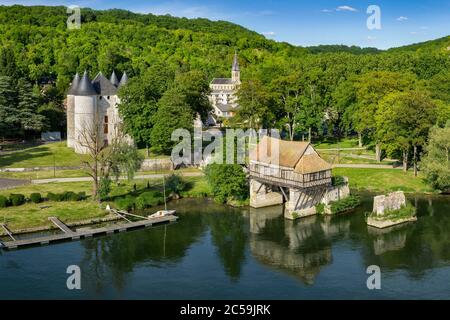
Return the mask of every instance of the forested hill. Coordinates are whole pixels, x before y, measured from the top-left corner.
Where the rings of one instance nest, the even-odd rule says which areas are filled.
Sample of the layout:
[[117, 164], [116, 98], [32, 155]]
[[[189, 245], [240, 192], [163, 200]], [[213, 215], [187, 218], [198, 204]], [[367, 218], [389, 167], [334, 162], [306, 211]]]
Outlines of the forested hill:
[[[101, 22], [121, 24], [126, 23], [141, 23], [145, 25], [151, 25], [172, 30], [182, 29], [189, 30], [196, 32], [221, 33], [223, 32], [262, 38], [262, 36], [255, 32], [238, 25], [225, 21], [212, 21], [202, 18], [193, 19], [173, 17], [169, 15], [140, 14], [125, 10], [117, 9], [103, 10], [103, 11], [86, 8], [82, 8], [82, 23], [93, 22]], [[67, 11], [67, 7], [61, 6], [50, 7], [46, 6], [31, 6], [27, 7], [16, 5], [11, 7], [0, 6], [0, 24], [30, 24], [38, 26], [48, 26], [66, 28]]]
[[410, 45], [396, 48], [389, 49], [390, 52], [399, 52], [416, 51], [433, 52], [437, 52], [446, 53], [450, 54], [450, 35], [442, 38], [425, 42]]
[[137, 14], [122, 10], [114, 10], [100, 11], [82, 8], [82, 28], [78, 30], [68, 30], [66, 26], [68, 15], [65, 7], [30, 6], [10, 6], [0, 6], [0, 43], [6, 60], [14, 58], [15, 68], [17, 72], [33, 81], [42, 82], [57, 81], [59, 90], [65, 90], [76, 71], [81, 72], [86, 69], [95, 72], [99, 70], [109, 74], [113, 68], [120, 72], [127, 71], [131, 76], [141, 74], [148, 66], [163, 62], [175, 68], [188, 69], [194, 68], [203, 70], [208, 77], [228, 75], [233, 54], [235, 49], [239, 50], [243, 67], [248, 64], [257, 64], [269, 54], [275, 52], [287, 56], [298, 56], [304, 53], [304, 49], [295, 47], [285, 43], [278, 43], [254, 32], [232, 23], [221, 21], [216, 22], [205, 19], [189, 19], [166, 16], [157, 16], [150, 14]]

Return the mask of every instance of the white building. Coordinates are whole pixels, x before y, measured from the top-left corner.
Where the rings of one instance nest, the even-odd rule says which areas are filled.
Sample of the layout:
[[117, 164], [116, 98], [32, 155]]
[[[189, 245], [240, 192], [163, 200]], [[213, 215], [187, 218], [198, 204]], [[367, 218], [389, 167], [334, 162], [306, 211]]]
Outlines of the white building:
[[211, 93], [210, 94], [210, 102], [213, 107], [213, 111], [212, 113], [214, 120], [218, 120], [220, 118], [230, 118], [234, 116], [239, 106], [237, 102], [237, 98], [236, 94], [239, 87], [241, 83], [240, 76], [240, 70], [238, 57], [236, 52], [235, 54], [232, 66], [231, 78], [214, 78], [210, 84]]
[[114, 71], [108, 81], [100, 71], [97, 75], [91, 82], [86, 71], [81, 78], [76, 74], [67, 95], [67, 141], [68, 147], [74, 148], [76, 153], [87, 153], [87, 149], [84, 145], [86, 144], [83, 138], [83, 134], [94, 126], [98, 126], [99, 139], [102, 143], [107, 144], [113, 140], [115, 136], [119, 131], [122, 122], [119, 116], [117, 107], [120, 101], [117, 95], [118, 89], [126, 84], [129, 80], [125, 72], [120, 81], [120, 83]]

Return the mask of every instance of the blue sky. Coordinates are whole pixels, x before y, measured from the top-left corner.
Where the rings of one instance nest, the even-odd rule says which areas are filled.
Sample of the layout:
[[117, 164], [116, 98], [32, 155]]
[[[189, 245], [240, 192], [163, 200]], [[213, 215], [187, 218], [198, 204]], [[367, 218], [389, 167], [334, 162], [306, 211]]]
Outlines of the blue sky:
[[[121, 8], [143, 13], [166, 14], [191, 18], [196, 17], [203, 17], [215, 20], [226, 20], [239, 24], [263, 34], [278, 41], [286, 41], [296, 45], [308, 46], [322, 44], [339, 44], [377, 47], [383, 49], [439, 38], [450, 34], [450, 0], [374, 0], [370, 1], [360, 0], [277, 0], [225, 0], [221, 1], [205, 0], [141, 0], [135, 1], [101, 0], [81, 0], [59, 1], [36, 0], [20, 1], [0, 0], [0, 4], [19, 4], [32, 5], [36, 4], [53, 5], [76, 5], [98, 9], [115, 8]], [[365, 24], [369, 16], [366, 12], [369, 5], [378, 5], [381, 10], [381, 30], [369, 30]]]

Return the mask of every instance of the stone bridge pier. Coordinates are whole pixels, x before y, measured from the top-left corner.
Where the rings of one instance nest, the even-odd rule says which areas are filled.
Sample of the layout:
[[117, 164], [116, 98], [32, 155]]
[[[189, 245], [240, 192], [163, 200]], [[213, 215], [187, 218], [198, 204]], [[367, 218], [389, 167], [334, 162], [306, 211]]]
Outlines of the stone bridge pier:
[[250, 179], [250, 206], [254, 208], [261, 208], [273, 206], [280, 205], [284, 203], [283, 195], [279, 192], [276, 192], [277, 188], [260, 182], [254, 179]]

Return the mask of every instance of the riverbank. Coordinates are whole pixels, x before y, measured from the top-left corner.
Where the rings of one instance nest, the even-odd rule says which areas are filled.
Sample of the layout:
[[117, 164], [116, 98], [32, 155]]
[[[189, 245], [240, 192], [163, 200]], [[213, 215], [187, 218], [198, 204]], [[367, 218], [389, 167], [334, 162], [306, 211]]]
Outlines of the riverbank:
[[[51, 223], [46, 219], [50, 216], [55, 216], [69, 223], [84, 220], [104, 218], [109, 214], [104, 210], [108, 201], [104, 202], [102, 206], [88, 198], [88, 200], [77, 202], [58, 202], [48, 201], [38, 204], [28, 203], [21, 206], [0, 209], [0, 220], [7, 223], [13, 231], [39, 227], [48, 227]], [[377, 169], [335, 168], [333, 171], [334, 175], [347, 176], [350, 182], [350, 188], [359, 192], [386, 193], [394, 191], [403, 191], [407, 193], [416, 193], [420, 194], [433, 193], [433, 191], [420, 176], [416, 178], [412, 172], [405, 173], [399, 170]], [[0, 191], [0, 195], [7, 196], [11, 194], [23, 194], [27, 197], [37, 192], [45, 197], [49, 193], [60, 193], [64, 191], [81, 192], [86, 192], [89, 198], [91, 194], [92, 185], [90, 181], [67, 182], [39, 184], [30, 184], [4, 191]], [[111, 204], [115, 198], [125, 197], [133, 193], [135, 184], [138, 192], [148, 190], [148, 186], [153, 190], [162, 191], [162, 182], [160, 176], [149, 176], [149, 179], [136, 179], [131, 182], [123, 181], [118, 185], [114, 185], [110, 194]], [[212, 191], [204, 176], [192, 177], [185, 176], [183, 179], [187, 182], [187, 188], [179, 194], [185, 198], [193, 198], [212, 197]]]
[[[52, 183], [40, 185], [26, 185], [13, 189], [0, 192], [0, 195], [8, 197], [12, 194], [22, 194], [28, 197], [33, 193], [39, 192], [43, 197], [50, 193], [60, 193], [64, 191], [81, 192], [87, 192], [88, 199], [83, 201], [71, 201], [65, 202], [47, 201], [40, 203], [28, 203], [18, 206], [12, 206], [0, 209], [0, 222], [8, 224], [9, 228], [14, 232], [18, 230], [23, 231], [27, 229], [51, 227], [51, 222], [48, 221], [48, 217], [53, 216], [67, 223], [75, 223], [80, 221], [107, 218], [110, 214], [104, 209], [108, 203], [113, 203], [115, 198], [125, 197], [134, 193], [136, 195], [149, 189], [159, 191], [163, 188], [161, 179], [152, 179], [150, 180], [136, 180], [129, 182], [121, 182], [120, 185], [114, 185], [110, 194], [110, 201], [105, 201], [101, 204], [91, 199], [92, 195], [92, 184], [88, 182], [58, 183]], [[204, 177], [187, 177], [183, 178], [187, 185], [185, 190], [179, 194], [185, 198], [190, 198], [211, 197], [211, 191]]]

